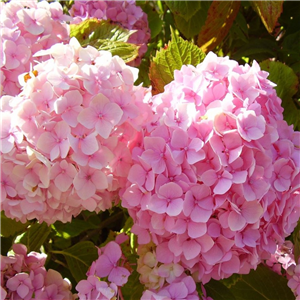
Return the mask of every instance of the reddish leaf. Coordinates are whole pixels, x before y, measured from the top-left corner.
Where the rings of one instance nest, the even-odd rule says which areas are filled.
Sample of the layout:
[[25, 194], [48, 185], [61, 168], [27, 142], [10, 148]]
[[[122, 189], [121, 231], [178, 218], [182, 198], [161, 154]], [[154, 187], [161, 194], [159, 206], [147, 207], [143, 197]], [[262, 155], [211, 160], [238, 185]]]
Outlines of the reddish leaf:
[[274, 29], [276, 24], [279, 17], [282, 12], [283, 1], [250, 1], [251, 4], [254, 10], [257, 12], [261, 19], [264, 25], [270, 34]]
[[240, 1], [213, 1], [208, 11], [208, 15], [205, 24], [201, 29], [199, 34], [197, 43], [203, 52], [207, 52], [213, 50], [225, 37], [228, 33], [239, 10], [240, 5]]

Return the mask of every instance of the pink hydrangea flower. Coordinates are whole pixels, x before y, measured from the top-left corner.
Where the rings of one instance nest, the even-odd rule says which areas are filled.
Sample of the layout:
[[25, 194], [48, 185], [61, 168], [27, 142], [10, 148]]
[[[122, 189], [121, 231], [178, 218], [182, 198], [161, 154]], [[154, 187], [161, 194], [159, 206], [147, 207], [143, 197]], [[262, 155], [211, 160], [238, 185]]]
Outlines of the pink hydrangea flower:
[[[241, 66], [227, 57], [218, 57], [210, 52], [198, 67], [184, 66], [174, 74], [174, 81], [167, 85], [164, 92], [153, 97], [150, 102], [154, 114], [145, 126], [142, 138], [136, 142], [132, 151], [133, 165], [130, 170], [126, 187], [121, 190], [122, 205], [127, 208], [134, 221], [132, 231], [137, 234], [139, 243], [146, 247], [148, 243], [156, 252], [154, 265], [145, 263], [138, 270], [141, 274], [142, 281], [150, 290], [144, 293], [147, 297], [159, 300], [162, 295], [160, 291], [164, 289], [164, 296], [174, 298], [188, 298], [184, 288], [177, 289], [177, 283], [168, 289], [160, 287], [165, 282], [159, 275], [157, 266], [164, 270], [169, 264], [178, 264], [190, 272], [196, 280], [205, 284], [212, 278], [217, 280], [228, 277], [235, 273], [246, 273], [255, 268], [263, 258], [270, 256], [293, 230], [300, 216], [299, 187], [300, 154], [293, 129], [283, 121], [281, 103], [274, 89], [274, 84], [268, 80], [266, 72], [261, 71], [258, 64]], [[159, 292], [150, 291], [154, 286]]]

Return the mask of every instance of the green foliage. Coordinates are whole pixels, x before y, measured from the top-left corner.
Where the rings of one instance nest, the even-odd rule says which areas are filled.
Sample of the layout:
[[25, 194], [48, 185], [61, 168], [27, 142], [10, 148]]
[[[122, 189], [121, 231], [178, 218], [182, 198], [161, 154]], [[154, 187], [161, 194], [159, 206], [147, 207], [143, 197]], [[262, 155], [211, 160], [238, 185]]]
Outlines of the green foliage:
[[283, 1], [252, 1], [250, 2], [255, 11], [257, 12], [261, 19], [264, 25], [270, 34], [274, 29], [276, 24], [279, 17], [282, 12]]
[[111, 23], [110, 21], [94, 19], [88, 19], [78, 24], [70, 24], [70, 37], [76, 37], [80, 44], [84, 47], [88, 45], [92, 46], [100, 50], [110, 51], [113, 55], [117, 55], [121, 57], [125, 62], [129, 62], [134, 60], [138, 56], [138, 52], [139, 46], [127, 42], [131, 34], [136, 31], [125, 29], [118, 25]]
[[6, 217], [3, 211], [1, 213], [1, 237], [8, 237], [15, 236], [16, 234], [21, 232], [27, 228], [29, 224], [29, 222], [24, 223], [18, 222], [9, 218]]
[[122, 294], [125, 300], [134, 300], [141, 299], [142, 294], [144, 289], [144, 286], [140, 283], [139, 278], [139, 274], [137, 271], [133, 271], [131, 275], [130, 275], [127, 283], [122, 288]]
[[207, 294], [215, 300], [278, 300], [276, 299], [285, 300], [290, 300], [294, 298], [293, 294], [287, 285], [287, 279], [279, 275], [263, 265], [259, 265], [256, 270], [252, 270], [248, 275], [233, 275], [234, 279], [228, 288], [228, 279], [220, 281], [211, 280], [205, 287]]
[[38, 223], [35, 223], [29, 226], [26, 232], [20, 237], [19, 242], [25, 245], [26, 245], [28, 252], [33, 251], [39, 252], [41, 247], [45, 241], [46, 241], [51, 231], [50, 227], [44, 222], [42, 224]]
[[205, 23], [206, 18], [210, 5], [210, 1], [204, 1], [206, 2], [202, 2], [201, 7], [200, 9], [196, 11], [196, 13], [189, 19], [188, 20], [179, 14], [174, 15], [175, 25], [176, 23], [176, 28], [183, 34], [185, 38], [190, 39], [192, 38], [199, 33], [202, 27]]
[[92, 262], [98, 258], [97, 250], [93, 243], [89, 241], [85, 241], [83, 242], [79, 242], [70, 248], [59, 251], [58, 250], [52, 251], [52, 253], [59, 254], [63, 255], [65, 258], [69, 269], [73, 276], [77, 282], [81, 280], [86, 278], [86, 273]]
[[197, 45], [205, 52], [213, 50], [225, 37], [228, 33], [239, 10], [240, 5], [240, 1], [214, 1], [209, 8], [207, 18], [205, 24], [202, 28], [198, 36]]
[[201, 8], [202, 2], [200, 1], [167, 1], [166, 4], [170, 9], [173, 14], [180, 16], [186, 20], [187, 21], [193, 17]]
[[171, 82], [174, 78], [174, 71], [179, 69], [185, 64], [190, 64], [195, 66], [201, 62], [204, 59], [205, 55], [198, 47], [188, 41], [184, 41], [181, 37], [176, 36], [175, 32], [173, 30], [171, 40], [166, 48], [158, 52], [151, 63], [150, 68], [150, 74], [149, 74], [153, 89], [153, 93], [158, 93], [163, 91], [165, 85]]
[[292, 235], [292, 239], [294, 246], [294, 253], [295, 261], [299, 261], [298, 260], [300, 256], [300, 219], [299, 219], [298, 223]]
[[268, 71], [269, 75], [268, 79], [269, 79], [277, 84], [275, 88], [277, 92], [278, 97], [282, 98], [282, 105], [284, 109], [284, 117], [286, 121], [290, 124], [294, 124], [295, 128], [300, 128], [300, 115], [294, 102], [293, 101], [293, 96], [297, 93], [299, 86], [299, 82], [297, 77], [292, 68], [289, 67], [280, 62], [271, 61], [267, 60], [268, 61], [263, 61], [260, 65], [262, 69]]

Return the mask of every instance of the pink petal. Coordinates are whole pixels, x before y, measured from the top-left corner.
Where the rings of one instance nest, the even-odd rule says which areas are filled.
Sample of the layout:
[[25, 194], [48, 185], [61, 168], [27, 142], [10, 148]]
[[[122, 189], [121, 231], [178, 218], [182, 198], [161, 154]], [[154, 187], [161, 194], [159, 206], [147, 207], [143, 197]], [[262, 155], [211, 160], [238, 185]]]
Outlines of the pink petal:
[[189, 241], [185, 241], [182, 246], [184, 257], [188, 260], [192, 259], [196, 257], [200, 254], [201, 248], [201, 247], [196, 241], [192, 240], [187, 240]]
[[228, 220], [228, 224], [231, 230], [234, 231], [238, 231], [242, 229], [246, 224], [246, 220], [245, 219], [242, 215], [237, 213], [238, 212], [232, 211], [229, 213]]
[[188, 225], [188, 235], [192, 238], [198, 238], [204, 235], [207, 231], [207, 227], [205, 223], [201, 223], [189, 222]]
[[117, 267], [113, 268], [108, 277], [108, 279], [109, 281], [114, 283], [118, 286], [122, 286], [128, 281], [128, 277], [130, 274], [130, 273], [126, 268], [120, 267]]

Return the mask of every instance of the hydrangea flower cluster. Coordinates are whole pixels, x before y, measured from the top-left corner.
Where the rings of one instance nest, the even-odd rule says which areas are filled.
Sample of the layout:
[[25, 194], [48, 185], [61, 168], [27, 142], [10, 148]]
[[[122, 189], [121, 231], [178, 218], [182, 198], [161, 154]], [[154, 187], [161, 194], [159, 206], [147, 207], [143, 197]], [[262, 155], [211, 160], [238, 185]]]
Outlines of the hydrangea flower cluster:
[[139, 51], [139, 57], [129, 64], [137, 67], [141, 61], [141, 57], [147, 52], [147, 43], [150, 38], [150, 32], [148, 24], [147, 15], [143, 12], [141, 8], [136, 5], [134, 0], [126, 1], [97, 1], [75, 0], [73, 5], [70, 10], [70, 14], [73, 18], [72, 23], [78, 23], [89, 18], [96, 18], [104, 20], [110, 20], [115, 23], [120, 25], [124, 28], [131, 30], [136, 30], [136, 32], [131, 35], [128, 40], [129, 43], [135, 44], [140, 46]]
[[14, 244], [13, 247], [14, 255], [6, 256], [1, 256], [1, 300], [8, 299], [19, 299], [30, 300], [34, 298], [37, 299], [47, 299], [68, 300], [72, 300], [73, 296], [71, 292], [71, 285], [69, 281], [63, 278], [57, 271], [50, 269], [47, 271], [44, 266], [46, 259], [46, 255], [35, 252], [31, 252], [27, 254], [27, 247], [21, 244]]
[[[128, 240], [128, 236], [121, 234], [116, 238], [116, 241], [111, 241], [104, 246], [105, 247], [98, 248], [98, 254], [99, 256], [97, 260], [93, 262], [87, 273], [87, 280], [82, 280], [77, 284], [76, 289], [78, 292], [78, 296], [80, 300], [92, 299], [95, 300], [104, 300], [117, 299], [118, 296], [122, 294], [120, 288], [127, 283], [130, 273], [126, 258], [122, 253], [121, 244]], [[107, 278], [108, 282], [104, 281], [101, 281], [101, 278]]]
[[[240, 66], [237, 62], [209, 53], [203, 62], [196, 67], [184, 66], [174, 74], [175, 80], [165, 87], [165, 91], [152, 98], [153, 119], [146, 124], [144, 134], [132, 152], [133, 165], [129, 171], [127, 187], [121, 191], [122, 205], [127, 208], [134, 221], [132, 231], [137, 234], [139, 244], [146, 244], [152, 241], [155, 246], [155, 260], [147, 266], [155, 273], [164, 265], [181, 266], [192, 274], [195, 280], [205, 283], [212, 278], [217, 280], [228, 277], [234, 273], [245, 274], [258, 265], [262, 259], [267, 259], [293, 230], [300, 215], [300, 155], [299, 134], [283, 120], [281, 102], [277, 96], [273, 84], [267, 78], [268, 74], [260, 69], [258, 64]], [[160, 285], [160, 279], [150, 276], [152, 271], [148, 270], [149, 277], [141, 275], [150, 288], [157, 289]]]
[[36, 0], [25, 1], [13, 0], [7, 3], [0, 2], [0, 25], [2, 46], [0, 63], [1, 71], [0, 77], [2, 90], [0, 94], [17, 95], [20, 91], [21, 86], [18, 81], [18, 76], [28, 70], [30, 70], [30, 66], [35, 63], [36, 58], [32, 57], [38, 50], [50, 48], [54, 44], [62, 42], [67, 43], [69, 40], [69, 26], [66, 22], [71, 20], [71, 17], [63, 14], [62, 5], [58, 2], [50, 2], [45, 1], [39, 2]]
[[132, 162], [130, 150], [131, 144], [151, 110], [143, 100], [148, 90], [140, 86], [133, 86], [137, 73], [135, 69], [126, 65], [122, 59], [104, 51], [99, 51], [92, 47], [82, 48], [76, 39], [72, 38], [69, 44], [56, 44], [49, 49], [40, 51], [34, 55], [49, 55], [53, 57], [36, 65], [33, 71], [20, 77], [24, 82], [23, 90], [17, 97], [5, 96], [1, 97], [1, 117], [3, 124], [1, 131], [2, 186], [1, 193], [2, 209], [8, 217], [24, 222], [28, 219], [36, 218], [49, 224], [59, 220], [67, 223], [83, 209], [97, 212], [110, 208], [114, 200], [118, 201], [118, 189], [124, 185]]

